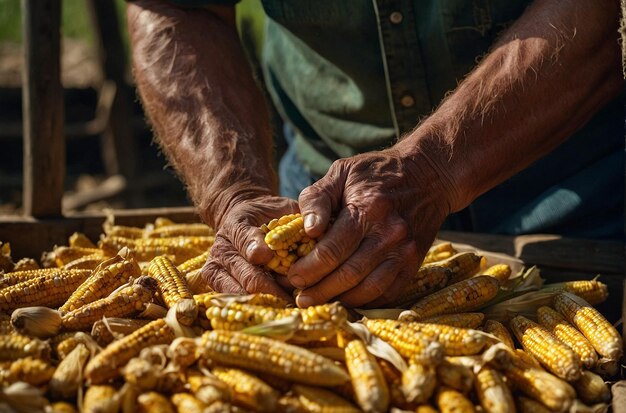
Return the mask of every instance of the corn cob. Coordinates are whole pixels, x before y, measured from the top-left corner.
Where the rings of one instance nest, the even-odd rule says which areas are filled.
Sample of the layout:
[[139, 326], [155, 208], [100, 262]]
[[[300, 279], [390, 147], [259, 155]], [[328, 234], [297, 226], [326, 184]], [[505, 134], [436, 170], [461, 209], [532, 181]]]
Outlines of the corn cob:
[[296, 313], [296, 309], [279, 309], [271, 307], [267, 307], [251, 305], [244, 303], [232, 302], [224, 306], [211, 306], [206, 309], [206, 318], [210, 321], [212, 329], [217, 330], [227, 330], [232, 331], [241, 330], [245, 328], [288, 316]]
[[437, 377], [435, 369], [432, 365], [410, 362], [408, 367], [402, 374], [401, 385], [401, 389], [405, 399], [409, 403], [425, 403], [432, 395], [437, 384]]
[[397, 300], [397, 305], [401, 307], [415, 303], [415, 301], [439, 290], [447, 285], [452, 273], [448, 268], [433, 266], [425, 266], [420, 268], [413, 278], [410, 281]]
[[512, 271], [511, 267], [506, 264], [496, 264], [486, 269], [479, 274], [482, 275], [486, 275], [491, 276], [497, 279], [502, 283], [506, 282], [510, 278]]
[[75, 337], [76, 332], [72, 331], [59, 334], [51, 338], [50, 341], [51, 347], [52, 345], [53, 355], [59, 360], [63, 360], [80, 343]]
[[438, 411], [430, 405], [425, 404], [419, 406], [415, 409], [415, 413], [438, 413]]
[[197, 256], [186, 261], [177, 266], [178, 271], [182, 274], [185, 275], [192, 271], [192, 270], [196, 270], [201, 269], [206, 262], [209, 257], [209, 251], [204, 252], [204, 253]]
[[137, 261], [143, 262], [152, 260], [153, 258], [164, 255], [170, 257], [176, 266], [203, 253], [207, 248], [201, 249], [190, 246], [183, 246], [170, 244], [158, 245], [147, 245], [128, 239], [121, 239], [118, 237], [103, 237], [99, 243], [99, 247], [109, 255], [114, 255], [122, 248], [126, 246], [132, 249], [135, 253]]
[[544, 368], [535, 357], [530, 354], [526, 351], [521, 349], [515, 349], [514, 354], [524, 363], [528, 365], [538, 369], [545, 370]]
[[296, 310], [301, 317], [301, 321], [298, 325], [297, 329], [289, 341], [295, 343], [303, 343], [318, 340], [325, 340], [335, 335], [339, 329], [347, 319], [347, 310], [338, 302], [334, 302], [328, 304], [318, 305]]
[[78, 413], [76, 409], [72, 404], [65, 402], [55, 402], [50, 405], [50, 413]]
[[564, 343], [558, 339], [547, 330], [536, 323], [522, 316], [516, 316], [511, 321], [511, 327], [518, 340], [527, 352], [533, 356], [544, 366], [550, 371], [562, 379], [569, 381], [573, 381], [579, 378], [582, 370], [582, 365], [578, 356], [573, 350]]
[[[103, 255], [103, 251], [97, 248], [70, 247], [63, 246], [54, 248], [52, 252], [45, 254], [41, 261], [53, 262], [58, 267], [62, 267], [70, 262], [82, 257], [96, 254]], [[118, 249], [112, 255], [117, 253]]]
[[199, 252], [191, 257], [192, 258], [203, 253], [213, 245], [214, 241], [214, 236], [202, 237], [185, 237], [159, 238], [140, 238], [134, 239], [115, 236], [109, 237], [108, 236], [101, 239], [101, 243], [100, 247], [106, 251], [113, 249], [118, 246], [117, 250], [127, 247], [138, 250], [149, 247], [171, 247], [186, 248], [192, 250], [198, 250]]
[[210, 405], [218, 401], [229, 402], [232, 396], [231, 391], [228, 385], [214, 376], [207, 376], [194, 369], [190, 369], [187, 375], [187, 379], [189, 390], [194, 394], [197, 399], [206, 404]]
[[606, 319], [602, 314], [582, 299], [574, 295], [567, 293], [563, 293], [556, 296], [554, 302], [554, 308], [560, 313], [584, 335], [594, 347], [599, 354], [610, 359], [617, 360], [621, 358], [623, 354], [623, 343], [621, 337], [617, 331]]
[[379, 359], [378, 361], [381, 371], [389, 389], [390, 401], [390, 405], [398, 408], [407, 409], [412, 408], [413, 404], [408, 402], [402, 390], [402, 374], [390, 363], [383, 359]]
[[471, 413], [475, 412], [474, 406], [470, 400], [461, 393], [455, 390], [443, 387], [439, 390], [436, 396], [436, 402], [440, 412], [443, 413]]
[[437, 366], [436, 371], [438, 380], [440, 384], [458, 391], [464, 394], [468, 394], [474, 383], [474, 374], [471, 369], [461, 364], [452, 363], [445, 360]]
[[483, 257], [471, 252], [462, 252], [444, 260], [433, 264], [428, 264], [425, 266], [435, 266], [447, 268], [451, 271], [451, 276], [449, 280], [450, 285], [468, 278], [477, 272], [480, 268]]
[[71, 294], [88, 276], [89, 272], [82, 270], [66, 270], [58, 274], [48, 274], [39, 276], [30, 280], [19, 283], [0, 290], [0, 310], [5, 311], [11, 311], [17, 308], [37, 305], [44, 306], [55, 307], [63, 303]]
[[480, 308], [496, 296], [499, 289], [499, 281], [493, 277], [487, 276], [479, 276], [470, 278], [451, 285], [420, 300], [411, 307], [411, 313], [407, 312], [405, 317], [406, 321], [415, 321], [444, 314], [474, 311]]
[[95, 270], [102, 261], [106, 259], [106, 258], [99, 254], [94, 254], [79, 258], [75, 260], [71, 261], [63, 266], [63, 269], [69, 270], [70, 269], [78, 269]]
[[552, 289], [561, 290], [578, 296], [593, 306], [594, 306], [603, 302], [607, 299], [609, 294], [607, 285], [606, 284], [594, 279], [595, 280], [586, 280], [570, 281], [557, 284], [550, 284], [543, 287], [545, 289]]
[[14, 332], [16, 332], [15, 331], [11, 323], [10, 317], [6, 314], [0, 313], [0, 335], [10, 334]]
[[350, 375], [355, 396], [359, 406], [366, 412], [386, 412], [389, 404], [389, 393], [388, 388], [379, 366], [374, 356], [370, 354], [365, 345], [361, 340], [352, 340], [345, 346], [345, 359], [347, 368]]
[[233, 392], [233, 399], [235, 403], [249, 409], [262, 412], [274, 412], [278, 403], [279, 393], [267, 384], [258, 378], [239, 369], [217, 367], [212, 369], [212, 373], [219, 379], [229, 385]]
[[453, 247], [451, 243], [447, 242], [443, 242], [436, 245], [431, 246], [426, 255], [423, 261], [422, 265], [444, 260], [456, 254], [457, 252]]
[[209, 237], [215, 235], [215, 231], [207, 225], [200, 223], [191, 223], [189, 224], [171, 224], [151, 229], [147, 229], [144, 233], [144, 236], [148, 238], [167, 238], [183, 236], [186, 237]]
[[193, 396], [187, 393], [177, 393], [172, 395], [170, 399], [171, 403], [176, 407], [176, 411], [182, 413], [204, 413], [204, 410], [207, 406], [199, 400]]
[[83, 401], [82, 411], [85, 413], [114, 413], [118, 411], [119, 407], [119, 400], [116, 389], [114, 387], [105, 385], [88, 386]]
[[[495, 320], [487, 320], [483, 326], [483, 330], [487, 333], [491, 334], [498, 338], [500, 342], [501, 342], [511, 349], [515, 349], [514, 341], [508, 329], [504, 325], [499, 322]], [[495, 340], [488, 339], [490, 343], [495, 343]]]
[[35, 270], [40, 269], [40, 267], [36, 260], [32, 258], [21, 258], [15, 265], [12, 271], [24, 271]]
[[[152, 227], [157, 228], [161, 228], [166, 226], [179, 225], [171, 219], [166, 217], [157, 217], [154, 222], [154, 226], [153, 224]], [[151, 230], [150, 225], [145, 226]]]
[[474, 329], [480, 326], [484, 319], [484, 313], [456, 313], [454, 314], [448, 314], [434, 317], [423, 320], [424, 323], [439, 324], [462, 328]]
[[572, 404], [576, 396], [575, 390], [566, 382], [547, 372], [536, 368], [521, 361], [518, 357], [514, 357], [505, 367], [504, 374], [513, 387], [537, 401], [538, 401], [548, 408], [560, 412], [566, 411]]
[[265, 337], [254, 336], [238, 332], [213, 330], [205, 332], [200, 340], [201, 357], [229, 366], [234, 366], [259, 372], [263, 372], [290, 379], [294, 381], [310, 384], [328, 386], [335, 386], [349, 381], [349, 376], [343, 369], [337, 366], [330, 360], [302, 348]]
[[76, 397], [79, 389], [82, 385], [82, 373], [85, 365], [90, 356], [90, 352], [84, 344], [78, 343], [76, 347], [60, 362], [53, 374], [49, 384], [50, 388], [50, 392], [53, 397], [58, 398], [67, 399]]
[[145, 233], [143, 228], [119, 225], [113, 225], [109, 222], [105, 222], [103, 226], [104, 233], [108, 237], [117, 237], [131, 239], [139, 239], [144, 237]]
[[83, 233], [78, 232], [74, 232], [68, 239], [68, 244], [70, 247], [89, 248], [93, 248], [93, 249], [97, 248], [95, 244]]
[[47, 359], [50, 355], [50, 345], [45, 341], [15, 333], [13, 333], [0, 335], [0, 361], [8, 361], [26, 357], [30, 357]]
[[482, 406], [486, 413], [516, 413], [515, 405], [512, 394], [501, 373], [489, 367], [483, 367], [476, 375], [474, 382], [475, 391]]
[[589, 371], [583, 371], [582, 375], [577, 381], [573, 383], [575, 389], [578, 397], [585, 403], [590, 405], [598, 403], [605, 403], [610, 401], [611, 397], [611, 393], [609, 387], [604, 381], [601, 376]]
[[[44, 275], [62, 274], [65, 273], [65, 270], [61, 268], [46, 268], [44, 269], [40, 269], [20, 271], [16, 271], [4, 274], [4, 276], [0, 278], [0, 289], [4, 288], [40, 277]], [[81, 271], [85, 271], [85, 274], [90, 274], [84, 270]]]
[[178, 320], [185, 325], [191, 325], [197, 317], [198, 309], [196, 304], [183, 276], [177, 269], [169, 258], [160, 255], [152, 260], [148, 268], [148, 274], [157, 280], [159, 289], [168, 308], [171, 308], [176, 305], [176, 315]]
[[146, 325], [151, 320], [139, 319], [120, 318], [112, 317], [106, 317], [106, 323], [102, 320], [97, 321], [92, 325], [91, 335], [100, 346], [104, 347], [113, 341], [127, 335], [140, 328]]
[[357, 413], [361, 411], [346, 400], [336, 394], [321, 388], [299, 385], [294, 385], [293, 390], [298, 396], [300, 401], [304, 406], [307, 411], [319, 413]]
[[290, 214], [271, 221], [266, 225], [262, 225], [261, 229], [266, 233], [265, 242], [274, 252], [274, 257], [268, 262], [267, 267], [277, 273], [286, 275], [289, 268], [298, 258], [306, 255], [311, 252], [315, 245], [315, 240], [311, 239], [305, 234], [304, 229], [303, 219], [300, 214]]
[[444, 349], [442, 345], [438, 342], [433, 340], [425, 334], [417, 331], [411, 328], [410, 324], [392, 320], [373, 320], [365, 319], [364, 323], [370, 332], [387, 342], [399, 352], [403, 356], [412, 360], [417, 363], [429, 364], [430, 363], [437, 364], [443, 359]]
[[166, 323], [164, 319], [157, 319], [132, 333], [112, 343], [95, 356], [88, 364], [85, 371], [85, 377], [91, 382], [95, 384], [104, 382], [117, 376], [119, 368], [126, 364], [130, 359], [138, 355], [143, 348], [156, 344], [168, 344], [175, 338], [174, 332]]
[[554, 411], [548, 409], [541, 403], [529, 398], [522, 396], [518, 396], [520, 397], [516, 397], [516, 401], [517, 411], [520, 413], [551, 413]]
[[47, 383], [51, 378], [55, 370], [55, 368], [46, 361], [28, 356], [24, 358], [20, 358], [12, 362], [9, 368], [1, 371], [3, 383], [6, 385], [20, 381], [36, 386]]
[[256, 293], [250, 295], [246, 297], [246, 303], [250, 305], [254, 305], [270, 307], [279, 308], [284, 308], [289, 304], [284, 299], [277, 296], [270, 294], [260, 293]]
[[63, 313], [73, 311], [85, 305], [106, 297], [117, 288], [128, 282], [130, 277], [136, 277], [140, 275], [141, 271], [132, 253], [127, 249], [118, 252], [120, 253], [112, 258], [102, 262], [98, 268], [74, 291], [70, 297], [58, 310]]
[[572, 349], [579, 357], [583, 366], [588, 369], [593, 367], [596, 363], [598, 359], [596, 351], [589, 341], [574, 327], [566, 321], [562, 315], [549, 307], [544, 306], [537, 309], [537, 316], [540, 324]]
[[146, 393], [141, 394], [137, 399], [137, 408], [139, 413], [175, 413], [174, 409], [166, 397], [156, 392], [151, 391]]
[[11, 257], [11, 251], [9, 243], [2, 243], [0, 240], [0, 271], [9, 272], [13, 271], [15, 265]]

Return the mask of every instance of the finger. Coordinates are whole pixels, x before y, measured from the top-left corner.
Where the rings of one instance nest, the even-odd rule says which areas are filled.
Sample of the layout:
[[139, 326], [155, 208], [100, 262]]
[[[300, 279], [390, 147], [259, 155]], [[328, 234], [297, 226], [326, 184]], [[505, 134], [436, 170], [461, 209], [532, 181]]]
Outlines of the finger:
[[260, 228], [241, 222], [229, 223], [224, 225], [223, 231], [228, 237], [237, 251], [250, 263], [256, 265], [265, 264], [269, 262], [274, 255], [264, 241], [265, 234]]
[[215, 291], [224, 293], [241, 294], [247, 294], [246, 290], [240, 285], [238, 281], [227, 272], [215, 261], [210, 261], [205, 264], [201, 270], [202, 277], [209, 286]]
[[289, 281], [288, 277], [281, 275], [275, 275], [275, 280], [279, 286], [289, 293], [292, 293], [295, 288]]
[[295, 262], [290, 268], [288, 274], [290, 282], [297, 288], [303, 289], [312, 286], [334, 270], [356, 251], [364, 235], [364, 229], [358, 220], [358, 211], [351, 207], [345, 207], [340, 213], [338, 218], [322, 239], [318, 242], [310, 253]]
[[387, 260], [378, 267], [360, 283], [355, 287], [341, 295], [338, 298], [346, 307], [358, 307], [363, 306], [375, 300], [384, 295], [385, 291], [392, 285], [397, 278], [399, 272], [401, 272], [401, 264], [396, 260]]
[[387, 286], [387, 287], [380, 296], [366, 303], [366, 308], [379, 308], [394, 307], [393, 303], [395, 302], [396, 298], [400, 296], [403, 290], [405, 290], [408, 282], [410, 282], [412, 278], [407, 270], [402, 270], [395, 276], [393, 283]]
[[304, 227], [306, 234], [310, 237], [316, 238], [323, 234], [326, 230], [333, 210], [339, 208], [343, 194], [343, 189], [345, 180], [342, 176], [341, 168], [333, 165], [327, 174], [322, 178], [302, 191], [298, 200], [301, 213], [304, 218]]
[[[311, 287], [304, 290], [305, 296], [301, 297], [300, 302], [305, 306], [315, 305], [327, 302], [334, 297], [351, 289], [356, 286], [383, 262], [389, 247], [387, 243], [381, 239], [381, 235], [373, 234], [367, 236], [353, 255], [330, 274], [322, 279]], [[395, 242], [393, 239], [388, 242]]]

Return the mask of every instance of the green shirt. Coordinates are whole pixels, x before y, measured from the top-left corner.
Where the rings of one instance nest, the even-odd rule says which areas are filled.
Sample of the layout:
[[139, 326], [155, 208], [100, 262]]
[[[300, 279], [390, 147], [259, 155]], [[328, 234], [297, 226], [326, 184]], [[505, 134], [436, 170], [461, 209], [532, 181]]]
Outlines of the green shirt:
[[[315, 177], [323, 175], [334, 160], [367, 151], [388, 147], [401, 135], [415, 127], [419, 119], [430, 114], [448, 91], [453, 89], [487, 51], [500, 32], [516, 20], [531, 0], [262, 0], [267, 19], [263, 61], [265, 78], [271, 96], [282, 117], [294, 129], [296, 153], [305, 170]], [[573, 236], [612, 238], [623, 237], [623, 96], [601, 110], [585, 127], [558, 149], [513, 178], [477, 199], [462, 216], [451, 219], [447, 224], [453, 229], [516, 234], [528, 232], [550, 232]], [[211, 2], [178, 1], [195, 4]]]

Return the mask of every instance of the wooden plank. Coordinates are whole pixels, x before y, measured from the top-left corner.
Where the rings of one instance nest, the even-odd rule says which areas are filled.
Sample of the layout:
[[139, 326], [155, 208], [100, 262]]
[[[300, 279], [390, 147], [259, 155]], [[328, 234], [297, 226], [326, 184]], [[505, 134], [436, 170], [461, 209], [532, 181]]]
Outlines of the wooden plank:
[[60, 20], [61, 4], [60, 0], [22, 0], [22, 24], [24, 52], [23, 89], [24, 159], [24, 176], [23, 207], [25, 214], [37, 217], [48, 217], [61, 216], [61, 201], [64, 187], [65, 167], [65, 148], [63, 132], [64, 117], [62, 87], [60, 81]]

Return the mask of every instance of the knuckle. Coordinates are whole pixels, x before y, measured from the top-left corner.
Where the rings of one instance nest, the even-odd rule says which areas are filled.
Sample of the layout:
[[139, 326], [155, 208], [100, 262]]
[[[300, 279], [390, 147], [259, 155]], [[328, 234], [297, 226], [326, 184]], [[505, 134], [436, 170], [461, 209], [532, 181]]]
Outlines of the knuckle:
[[355, 260], [351, 260], [344, 263], [339, 269], [337, 273], [337, 277], [338, 281], [341, 286], [345, 286], [352, 287], [358, 284], [362, 280], [365, 275], [365, 270], [363, 265], [353, 261]]
[[339, 251], [339, 247], [329, 238], [325, 238], [325, 242], [317, 244], [313, 251], [314, 251], [316, 260], [320, 262], [322, 266], [329, 268], [335, 268], [338, 264]]

